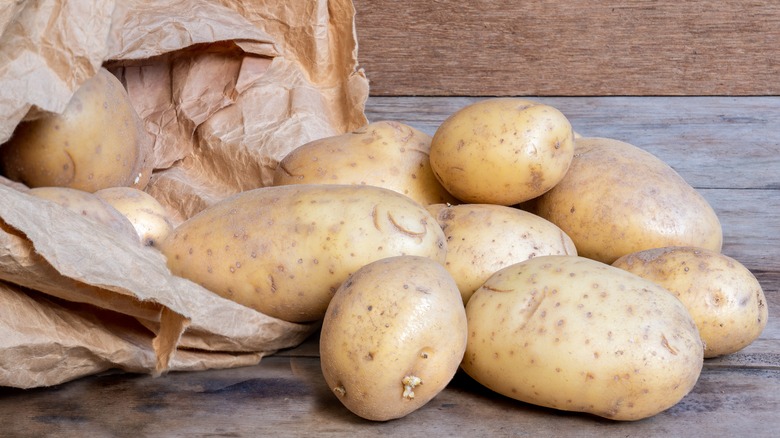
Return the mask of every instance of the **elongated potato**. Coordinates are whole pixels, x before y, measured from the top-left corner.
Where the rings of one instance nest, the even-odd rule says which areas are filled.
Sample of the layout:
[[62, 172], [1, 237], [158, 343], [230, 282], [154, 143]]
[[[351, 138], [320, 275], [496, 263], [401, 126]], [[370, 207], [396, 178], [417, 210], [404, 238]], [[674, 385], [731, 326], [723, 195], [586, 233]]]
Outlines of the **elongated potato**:
[[575, 142], [575, 156], [565, 177], [552, 189], [533, 202], [533, 212], [558, 225], [572, 238], [580, 255], [609, 264], [624, 255], [646, 249], [669, 246], [695, 246], [720, 252], [723, 237], [719, 219], [707, 201], [668, 165], [650, 153], [628, 143], [606, 138], [582, 138]]
[[282, 159], [274, 174], [273, 185], [298, 184], [348, 184], [373, 185], [390, 189], [406, 195], [423, 205], [438, 203], [456, 202], [455, 198], [443, 188], [432, 172], [429, 158], [431, 137], [423, 132], [401, 123], [390, 121], [379, 121], [368, 125], [354, 132], [312, 141], [295, 149]]
[[152, 158], [152, 144], [120, 81], [106, 69], [101, 68], [96, 75], [85, 82], [75, 93], [62, 114], [56, 114], [20, 124], [9, 141], [0, 146], [0, 172], [9, 178], [32, 187], [56, 186], [73, 188], [91, 192], [104, 188], [118, 186], [130, 186], [141, 189], [146, 186], [151, 176]]
[[613, 265], [659, 284], [677, 296], [690, 312], [698, 328], [705, 345], [704, 357], [708, 358], [733, 353], [744, 348], [758, 338], [767, 324], [768, 310], [766, 299], [760, 283], [746, 267], [731, 257], [709, 250], [692, 247], [666, 247], [646, 250], [624, 256], [615, 261]]
[[432, 259], [416, 256], [396, 256], [375, 261], [359, 269], [339, 287], [330, 304], [324, 318], [320, 339], [321, 368], [326, 381], [336, 396], [349, 410], [366, 419], [381, 421], [403, 417], [429, 402], [448, 384], [457, 371], [465, 350], [467, 332], [465, 312], [456, 284], [442, 265]]
[[315, 321], [323, 317], [332, 296], [348, 275], [369, 262], [395, 255], [416, 255], [428, 257], [443, 263], [446, 256], [446, 244], [442, 230], [425, 208], [397, 192], [373, 186], [339, 185], [290, 185], [256, 189], [240, 193], [208, 208], [179, 225], [159, 247], [167, 257], [168, 265], [174, 274], [187, 278], [222, 296], [271, 316], [293, 322]]
[[537, 256], [548, 255], [577, 255], [577, 251], [571, 239], [556, 225], [534, 214], [512, 207], [489, 204], [462, 204], [453, 206], [440, 204], [435, 204], [427, 207], [442, 228], [447, 240], [447, 254], [445, 266], [455, 280], [461, 293], [464, 304], [467, 303], [472, 294], [495, 272], [505, 267]]
[[567, 118], [557, 109], [539, 102], [517, 98], [490, 98], [466, 106], [448, 117], [438, 128], [434, 134], [431, 145], [430, 160], [433, 171], [444, 187], [457, 198], [466, 203], [478, 203], [512, 205], [537, 197], [552, 188], [566, 173], [573, 156], [573, 129]]
[[462, 367], [473, 378], [487, 387], [508, 397], [534, 404], [562, 410], [584, 412], [616, 420], [636, 420], [652, 416], [676, 404], [694, 387], [703, 367], [703, 346], [693, 319], [683, 304], [663, 287], [628, 272], [587, 258], [575, 256], [541, 256], [506, 267], [489, 278], [474, 294], [466, 306], [469, 339]]

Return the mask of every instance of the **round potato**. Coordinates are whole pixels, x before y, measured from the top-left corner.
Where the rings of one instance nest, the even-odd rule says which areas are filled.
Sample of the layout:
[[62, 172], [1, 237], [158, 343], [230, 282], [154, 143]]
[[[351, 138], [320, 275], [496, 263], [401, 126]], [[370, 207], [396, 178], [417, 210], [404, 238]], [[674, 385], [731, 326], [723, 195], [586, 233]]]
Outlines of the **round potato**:
[[371, 185], [387, 188], [406, 195], [423, 205], [438, 203], [456, 202], [455, 198], [443, 188], [431, 170], [429, 157], [431, 137], [423, 132], [401, 123], [390, 121], [379, 121], [368, 125], [357, 131], [345, 134], [312, 141], [293, 150], [280, 162], [274, 173], [273, 185], [298, 184], [348, 184]]
[[504, 268], [493, 275], [472, 296], [466, 307], [469, 336], [462, 368], [477, 381], [500, 394], [529, 403], [561, 410], [584, 412], [616, 420], [637, 420], [654, 415], [676, 404], [694, 387], [703, 366], [703, 345], [691, 316], [683, 304], [661, 286], [630, 273], [593, 260], [577, 256], [541, 256]]
[[455, 280], [465, 305], [474, 292], [495, 272], [509, 265], [542, 255], [577, 255], [576, 247], [570, 238], [556, 225], [536, 215], [513, 207], [490, 204], [469, 204], [453, 205], [436, 204], [427, 207], [441, 226], [447, 240], [447, 254], [445, 266]]
[[441, 264], [431, 259], [417, 256], [397, 256], [379, 260], [362, 267], [340, 286], [333, 298], [324, 317], [320, 339], [321, 366], [325, 380], [336, 396], [349, 410], [366, 419], [381, 421], [403, 417], [423, 406], [436, 396], [451, 380], [457, 371], [465, 350], [467, 333], [465, 312], [455, 282]]
[[51, 201], [93, 222], [102, 224], [115, 232], [117, 237], [123, 239], [135, 237], [135, 230], [131, 222], [122, 214], [111, 205], [92, 193], [65, 187], [38, 187], [27, 190], [27, 194]]
[[745, 266], [732, 258], [717, 252], [693, 247], [668, 247], [646, 250], [624, 256], [615, 261], [613, 265], [659, 284], [677, 296], [687, 308], [693, 317], [705, 346], [704, 357], [709, 358], [736, 352], [747, 346], [760, 336], [767, 323], [768, 311], [765, 295], [759, 282]]
[[545, 193], [560, 181], [566, 173], [573, 156], [573, 129], [567, 118], [557, 109], [545, 104], [518, 98], [490, 98], [471, 104], [454, 113], [441, 124], [434, 134], [431, 145], [430, 160], [433, 171], [444, 187], [457, 198], [464, 202], [509, 205], [517, 204]]
[[21, 182], [31, 187], [60, 186], [91, 192], [107, 187], [122, 186], [145, 187], [151, 176], [151, 142], [122, 85], [117, 78], [102, 67], [97, 74], [82, 84], [76, 91], [62, 114], [54, 114], [38, 119], [21, 123], [7, 143], [0, 146], [0, 172], [13, 180]]
[[174, 230], [174, 225], [169, 213], [154, 197], [144, 191], [130, 187], [113, 187], [96, 191], [95, 195], [109, 204], [126, 217], [133, 225], [142, 243], [147, 246], [157, 246]]
[[265, 187], [240, 193], [211, 206], [182, 223], [159, 245], [172, 273], [189, 279], [222, 296], [273, 317], [292, 322], [319, 321], [324, 315], [331, 298], [341, 283], [353, 272], [365, 264], [386, 257], [401, 255], [415, 255], [428, 257], [443, 263], [446, 256], [446, 244], [442, 230], [425, 208], [407, 197], [391, 190], [373, 186], [313, 184]]
[[567, 175], [556, 186], [533, 202], [533, 212], [556, 224], [570, 236], [576, 245], [579, 255], [610, 264], [621, 256], [646, 249], [669, 246], [696, 246], [720, 252], [722, 241], [722, 229], [717, 215], [705, 199], [668, 165], [650, 153], [628, 143], [606, 138], [583, 138], [576, 141], [576, 153]]

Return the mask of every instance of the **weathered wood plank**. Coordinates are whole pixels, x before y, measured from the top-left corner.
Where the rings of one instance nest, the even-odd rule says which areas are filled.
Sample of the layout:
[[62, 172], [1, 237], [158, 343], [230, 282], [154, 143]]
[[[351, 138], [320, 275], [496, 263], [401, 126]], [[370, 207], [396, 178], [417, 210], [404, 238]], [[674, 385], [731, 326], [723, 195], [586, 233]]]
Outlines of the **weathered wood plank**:
[[780, 222], [777, 217], [780, 210], [780, 190], [743, 190], [720, 189], [697, 189], [711, 205], [720, 219], [724, 237], [723, 253], [736, 259], [753, 271], [770, 272], [780, 272]]
[[360, 63], [366, 69], [373, 95], [549, 95], [780, 95], [780, 62], [780, 4], [768, 0], [745, 2], [736, 0], [652, 1], [607, 1], [585, 0], [572, 3], [553, 0], [517, 2], [507, 0], [464, 2], [446, 0], [397, 3], [390, 0], [355, 0]]
[[60, 437], [79, 436], [166, 436], [170, 437], [219, 436], [496, 436], [684, 436], [694, 431], [701, 436], [767, 436], [780, 425], [779, 411], [780, 369], [705, 368], [693, 391], [674, 407], [651, 418], [636, 422], [618, 423], [587, 415], [554, 411], [515, 401], [492, 393], [460, 372], [447, 389], [424, 407], [402, 419], [380, 423], [364, 421], [345, 409], [326, 386], [316, 358], [269, 357], [257, 366], [237, 369], [172, 374], [156, 379], [146, 376], [115, 374], [90, 377], [56, 388], [23, 391], [0, 389], [0, 421], [7, 436], [43, 436], [55, 434]]

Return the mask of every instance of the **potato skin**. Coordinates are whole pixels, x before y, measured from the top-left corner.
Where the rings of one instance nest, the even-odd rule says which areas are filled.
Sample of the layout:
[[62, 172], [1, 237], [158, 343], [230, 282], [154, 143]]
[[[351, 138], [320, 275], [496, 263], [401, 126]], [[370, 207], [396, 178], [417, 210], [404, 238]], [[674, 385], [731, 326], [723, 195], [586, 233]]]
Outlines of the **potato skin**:
[[451, 381], [457, 371], [466, 347], [466, 316], [454, 281], [442, 265], [432, 259], [415, 256], [397, 256], [379, 260], [362, 267], [340, 286], [333, 298], [324, 317], [320, 339], [321, 368], [327, 384], [342, 403], [354, 413], [369, 420], [382, 421], [403, 417], [429, 402]]
[[552, 189], [533, 202], [533, 212], [559, 226], [573, 239], [579, 255], [610, 264], [623, 255], [651, 248], [670, 246], [695, 246], [720, 252], [723, 237], [719, 218], [706, 200], [668, 165], [650, 153], [628, 143], [606, 138], [583, 138], [576, 141], [575, 156], [565, 177]]
[[133, 239], [136, 235], [134, 227], [130, 221], [110, 204], [98, 197], [93, 193], [65, 187], [38, 187], [27, 190], [27, 194], [51, 201], [93, 222], [102, 224], [114, 231], [116, 236], [121, 239]]
[[143, 189], [151, 178], [152, 156], [152, 144], [122, 85], [117, 78], [102, 67], [96, 75], [84, 82], [76, 91], [62, 114], [53, 114], [36, 120], [20, 123], [10, 140], [0, 147], [0, 171], [9, 178], [32, 187], [61, 186], [92, 192], [106, 187], [129, 186]]
[[312, 141], [293, 150], [281, 160], [274, 174], [273, 185], [298, 184], [347, 184], [372, 185], [387, 188], [406, 195], [423, 205], [438, 203], [453, 203], [457, 200], [443, 188], [431, 170], [429, 156], [431, 139], [429, 135], [410, 126], [395, 121], [378, 121], [370, 124], [354, 132]]
[[432, 169], [445, 188], [457, 198], [466, 203], [512, 205], [537, 197], [551, 188], [565, 175], [573, 157], [573, 129], [567, 118], [556, 108], [530, 100], [515, 98], [490, 98], [465, 106], [447, 118], [435, 132], [431, 145], [430, 160]]
[[635, 275], [593, 260], [577, 256], [542, 256], [509, 266], [493, 275], [472, 297], [466, 307], [469, 337], [462, 367], [469, 375], [490, 389], [517, 400], [562, 410], [584, 412], [616, 420], [636, 420], [652, 416], [674, 405], [694, 387], [703, 366], [703, 346], [692, 318], [682, 303], [662, 287]]
[[615, 261], [612, 265], [659, 284], [679, 298], [690, 312], [705, 344], [704, 357], [709, 358], [733, 353], [744, 348], [758, 338], [767, 324], [768, 310], [766, 299], [760, 283], [746, 267], [734, 259], [723, 254], [695, 247], [667, 247], [646, 250], [626, 255]]
[[542, 255], [577, 255], [576, 247], [570, 237], [554, 224], [536, 215], [513, 207], [490, 204], [468, 204], [452, 205], [436, 204], [427, 207], [441, 226], [447, 240], [447, 254], [445, 266], [457, 283], [465, 305], [474, 292], [495, 272], [509, 265]]
[[95, 195], [109, 204], [126, 217], [132, 224], [141, 242], [146, 246], [156, 247], [174, 230], [174, 224], [170, 214], [154, 197], [144, 191], [130, 187], [112, 187], [96, 191]]
[[328, 303], [338, 287], [349, 275], [363, 265], [381, 258], [399, 255], [418, 255], [432, 258], [443, 263], [446, 256], [446, 244], [443, 233], [433, 217], [421, 206], [405, 196], [391, 190], [372, 186], [314, 184], [269, 187], [245, 191], [211, 206], [179, 225], [160, 246], [160, 251], [167, 257], [169, 269], [175, 274], [189, 279], [222, 296], [271, 316], [291, 322], [318, 321], [324, 316]]

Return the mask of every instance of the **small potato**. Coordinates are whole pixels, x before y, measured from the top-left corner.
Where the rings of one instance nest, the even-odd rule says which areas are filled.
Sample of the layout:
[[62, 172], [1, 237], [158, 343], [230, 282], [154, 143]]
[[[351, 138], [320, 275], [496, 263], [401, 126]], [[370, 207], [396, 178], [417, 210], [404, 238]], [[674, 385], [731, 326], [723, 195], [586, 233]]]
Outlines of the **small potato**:
[[689, 310], [699, 330], [700, 335], [705, 344], [704, 357], [709, 358], [736, 352], [747, 346], [760, 336], [767, 323], [768, 311], [765, 295], [759, 282], [747, 268], [734, 259], [719, 253], [695, 247], [667, 247], [642, 251], [624, 256], [614, 262], [613, 266], [620, 268], [659, 284], [677, 296]]
[[105, 69], [101, 68], [96, 75], [85, 82], [75, 93], [62, 114], [54, 114], [38, 119], [21, 123], [7, 143], [0, 146], [0, 172], [9, 178], [32, 187], [61, 186], [92, 192], [107, 187], [122, 186], [145, 187], [151, 177], [152, 163], [151, 151], [152, 144], [120, 81]]
[[320, 340], [321, 367], [327, 384], [346, 407], [357, 415], [370, 420], [383, 421], [402, 417], [420, 408], [436, 396], [451, 380], [457, 371], [465, 349], [467, 332], [465, 311], [454, 281], [440, 264], [432, 259], [415, 256], [398, 256], [379, 260], [362, 267], [340, 286], [333, 298], [324, 317]]
[[555, 186], [566, 173], [573, 156], [573, 131], [570, 122], [559, 110], [545, 104], [518, 98], [490, 98], [467, 106], [454, 113], [439, 126], [432, 139], [430, 157], [431, 167], [443, 186], [457, 198], [464, 202], [509, 205], [514, 205], [539, 196]]
[[446, 254], [446, 244], [443, 233], [433, 217], [423, 207], [407, 197], [391, 190], [373, 186], [312, 184], [268, 187], [242, 192], [209, 207], [179, 225], [160, 246], [172, 273], [189, 279], [222, 296], [273, 317], [292, 322], [319, 321], [324, 315], [331, 298], [341, 283], [353, 272], [367, 263], [386, 257], [401, 255], [415, 255], [429, 257], [443, 264]]
[[668, 165], [650, 153], [628, 143], [606, 138], [583, 138], [576, 141], [576, 153], [569, 170], [561, 182], [532, 203], [533, 212], [556, 224], [570, 236], [576, 245], [579, 255], [609, 264], [624, 255], [646, 249], [669, 246], [695, 246], [720, 252], [722, 241], [722, 229], [716, 213], [704, 198]]
[[122, 214], [127, 217], [134, 227], [142, 243], [147, 246], [157, 246], [174, 230], [174, 225], [169, 213], [156, 199], [144, 191], [130, 187], [113, 187], [96, 191], [95, 195], [109, 204]]
[[349, 184], [372, 185], [387, 188], [406, 195], [423, 205], [438, 203], [456, 202], [455, 198], [443, 188], [431, 170], [429, 158], [431, 137], [423, 132], [401, 123], [389, 121], [381, 121], [370, 124], [355, 132], [312, 141], [293, 150], [280, 162], [274, 174], [273, 185], [298, 184]]
[[584, 412], [616, 420], [636, 420], [652, 416], [676, 404], [695, 386], [703, 366], [703, 346], [693, 319], [683, 304], [664, 288], [633, 274], [590, 259], [577, 256], [541, 256], [504, 268], [493, 275], [473, 294], [466, 307], [469, 337], [462, 368], [477, 381], [500, 394], [529, 403], [561, 410]]
[[577, 251], [571, 239], [556, 225], [534, 214], [511, 207], [491, 204], [464, 204], [452, 206], [439, 204], [427, 207], [442, 228], [447, 240], [447, 254], [445, 266], [457, 282], [464, 304], [478, 288], [495, 272], [509, 265], [542, 255], [577, 255]]
[[92, 193], [65, 187], [38, 187], [27, 190], [27, 194], [51, 201], [93, 222], [99, 223], [115, 231], [117, 236], [122, 239], [131, 239], [136, 235], [135, 230], [131, 222], [111, 205]]

